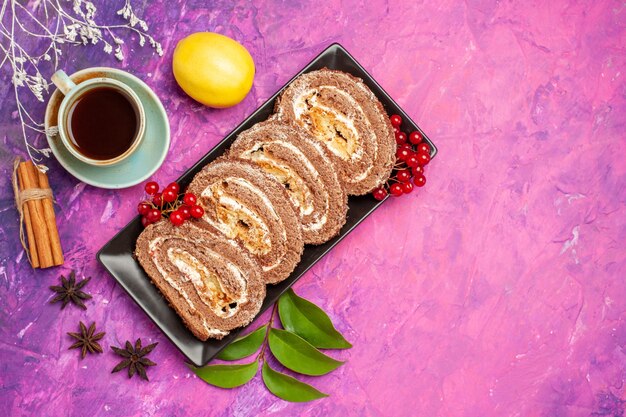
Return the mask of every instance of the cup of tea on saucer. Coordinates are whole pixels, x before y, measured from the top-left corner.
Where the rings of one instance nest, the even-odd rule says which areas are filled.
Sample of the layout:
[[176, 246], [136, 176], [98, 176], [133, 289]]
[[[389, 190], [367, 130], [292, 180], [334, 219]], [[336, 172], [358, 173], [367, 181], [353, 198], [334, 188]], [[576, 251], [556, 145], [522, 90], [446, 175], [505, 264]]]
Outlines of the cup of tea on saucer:
[[122, 162], [137, 150], [143, 137], [146, 124], [144, 107], [137, 94], [126, 84], [116, 79], [104, 77], [92, 78], [75, 84], [66, 73], [59, 69], [52, 77], [52, 81], [64, 96], [59, 107], [57, 124], [60, 139], [69, 152], [78, 159], [92, 166], [109, 166]]

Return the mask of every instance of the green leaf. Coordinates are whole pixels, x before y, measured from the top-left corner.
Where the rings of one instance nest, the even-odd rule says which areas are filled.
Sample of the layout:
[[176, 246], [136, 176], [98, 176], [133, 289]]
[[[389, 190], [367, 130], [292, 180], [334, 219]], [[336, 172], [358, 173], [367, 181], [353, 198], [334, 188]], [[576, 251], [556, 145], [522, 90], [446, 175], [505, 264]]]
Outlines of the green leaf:
[[252, 332], [242, 337], [236, 339], [218, 354], [217, 358], [223, 360], [231, 361], [241, 359], [251, 355], [258, 350], [263, 342], [266, 330], [266, 326], [265, 324]]
[[304, 339], [290, 331], [272, 328], [269, 333], [269, 345], [272, 352], [278, 361], [286, 367], [301, 374], [317, 376], [326, 374], [334, 370], [344, 363], [336, 360], [322, 353]]
[[223, 388], [233, 388], [243, 385], [251, 380], [258, 370], [258, 360], [248, 364], [236, 365], [212, 365], [201, 368], [190, 366], [191, 370], [199, 377], [206, 382], [212, 385]]
[[321, 308], [307, 300], [296, 295], [292, 289], [290, 289], [279, 298], [279, 315], [284, 328], [299, 335], [317, 348], [334, 349], [342, 349], [351, 348], [352, 346], [335, 328], [327, 315]]
[[264, 362], [262, 369], [262, 374], [263, 380], [269, 391], [281, 399], [292, 402], [306, 402], [329, 396], [319, 391], [313, 387], [298, 380], [290, 376], [276, 371], [272, 369]]

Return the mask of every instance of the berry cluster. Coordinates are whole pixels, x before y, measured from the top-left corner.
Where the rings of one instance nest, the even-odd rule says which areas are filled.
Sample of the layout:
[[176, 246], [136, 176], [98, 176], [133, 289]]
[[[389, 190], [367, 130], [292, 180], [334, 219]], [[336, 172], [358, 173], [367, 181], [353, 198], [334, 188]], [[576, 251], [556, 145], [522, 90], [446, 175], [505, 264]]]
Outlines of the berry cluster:
[[145, 191], [150, 197], [138, 204], [138, 213], [142, 216], [141, 220], [144, 227], [156, 222], [163, 217], [169, 217], [170, 222], [176, 226], [182, 225], [184, 221], [190, 218], [199, 218], [203, 216], [204, 212], [203, 208], [197, 204], [197, 197], [192, 193], [179, 194], [180, 190], [179, 184], [175, 182], [170, 183], [162, 192], [159, 192], [159, 184], [153, 181], [149, 181], [145, 186]]
[[419, 187], [425, 186], [426, 181], [424, 174], [424, 168], [430, 161], [430, 154], [431, 150], [429, 145], [423, 141], [423, 137], [419, 131], [413, 131], [408, 135], [400, 129], [402, 122], [401, 116], [397, 115], [393, 115], [389, 118], [394, 129], [397, 146], [396, 157], [396, 164], [392, 175], [386, 184], [373, 190], [372, 194], [375, 199], [382, 200], [389, 194], [397, 197], [402, 195], [412, 193], [414, 186]]

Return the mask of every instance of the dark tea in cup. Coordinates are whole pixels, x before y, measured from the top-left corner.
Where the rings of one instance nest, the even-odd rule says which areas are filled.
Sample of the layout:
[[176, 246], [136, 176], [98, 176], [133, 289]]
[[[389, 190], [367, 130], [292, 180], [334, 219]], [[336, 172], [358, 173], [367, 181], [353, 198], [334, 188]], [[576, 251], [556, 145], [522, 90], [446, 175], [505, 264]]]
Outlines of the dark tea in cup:
[[90, 165], [103, 167], [120, 163], [133, 154], [142, 142], [146, 126], [145, 113], [142, 102], [130, 86], [119, 80], [105, 76], [92, 78], [76, 84], [63, 70], [59, 70], [52, 75], [52, 81], [65, 96], [61, 102], [57, 115], [59, 136], [66, 149], [79, 160]]
[[96, 160], [109, 160], [121, 156], [133, 146], [139, 132], [139, 117], [136, 107], [124, 91], [113, 86], [105, 85], [88, 89], [74, 99], [67, 111], [66, 127], [70, 142], [76, 151], [88, 158]]

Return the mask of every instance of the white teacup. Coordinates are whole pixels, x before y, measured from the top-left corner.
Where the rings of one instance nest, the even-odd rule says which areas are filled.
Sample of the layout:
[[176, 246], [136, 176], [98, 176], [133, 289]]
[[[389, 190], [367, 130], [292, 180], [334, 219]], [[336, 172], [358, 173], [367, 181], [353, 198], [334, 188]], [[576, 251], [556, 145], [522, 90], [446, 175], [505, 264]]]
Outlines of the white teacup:
[[[138, 96], [129, 86], [115, 79], [103, 77], [94, 78], [75, 84], [64, 71], [60, 70], [51, 77], [52, 81], [64, 96], [59, 108], [57, 124], [61, 140], [70, 153], [78, 159], [88, 164], [96, 166], [106, 166], [118, 163], [129, 157], [138, 147], [144, 135], [145, 127], [145, 114], [143, 106]], [[90, 90], [105, 87], [113, 89], [124, 96], [135, 112], [137, 126], [130, 146], [122, 153], [108, 159], [95, 159], [82, 153], [73, 142], [70, 123], [70, 113], [79, 99], [85, 96]]]

